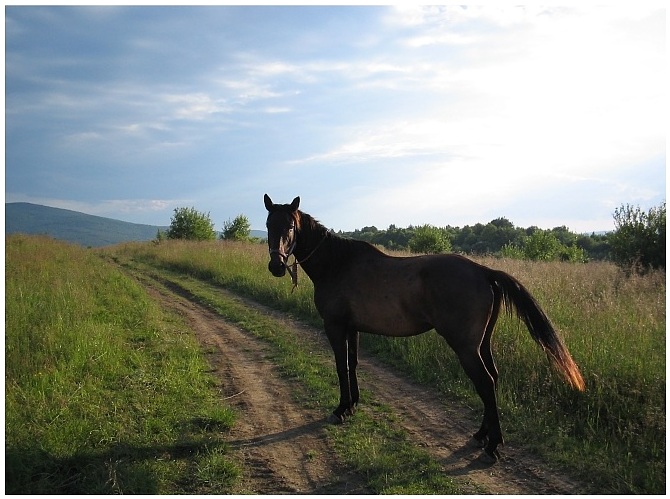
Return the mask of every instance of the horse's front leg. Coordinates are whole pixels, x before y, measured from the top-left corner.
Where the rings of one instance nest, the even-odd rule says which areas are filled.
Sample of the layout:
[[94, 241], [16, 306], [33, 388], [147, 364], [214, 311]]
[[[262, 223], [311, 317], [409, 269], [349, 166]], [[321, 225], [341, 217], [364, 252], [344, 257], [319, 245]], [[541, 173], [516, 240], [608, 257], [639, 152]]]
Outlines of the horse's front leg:
[[359, 389], [356, 370], [358, 363], [359, 337], [359, 332], [356, 330], [351, 330], [348, 335], [348, 339], [347, 343], [348, 349], [349, 384], [351, 400], [351, 405], [350, 412], [353, 414], [359, 401]]
[[352, 413], [353, 402], [352, 398], [349, 373], [349, 369], [348, 340], [345, 328], [326, 324], [325, 327], [326, 333], [334, 353], [340, 390], [340, 401], [338, 406], [328, 419], [332, 423], [340, 423], [344, 422], [345, 416]]

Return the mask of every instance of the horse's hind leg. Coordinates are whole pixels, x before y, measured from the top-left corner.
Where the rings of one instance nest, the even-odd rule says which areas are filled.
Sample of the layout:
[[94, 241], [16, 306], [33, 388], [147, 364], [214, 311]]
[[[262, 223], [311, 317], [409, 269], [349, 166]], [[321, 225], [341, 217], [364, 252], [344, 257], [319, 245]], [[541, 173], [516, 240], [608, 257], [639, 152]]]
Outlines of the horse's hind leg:
[[[491, 346], [491, 338], [500, 309], [500, 299], [494, 299], [493, 309], [486, 327], [483, 339], [479, 349], [481, 358], [488, 372], [493, 379], [494, 387], [497, 391], [498, 371], [494, 361]], [[481, 428], [472, 436], [480, 447], [485, 447], [487, 443], [488, 429], [487, 419], [484, 417]]]
[[[490, 347], [490, 344], [486, 336], [480, 348], [480, 357], [493, 383], [494, 393], [497, 389], [497, 383], [498, 373], [494, 363]], [[473, 435], [476, 445], [480, 447], [484, 447], [488, 444], [489, 420], [485, 411], [480, 429]]]
[[491, 340], [493, 332], [501, 307], [501, 298], [495, 293], [497, 293], [494, 289], [494, 301], [490, 316], [486, 326], [484, 336], [480, 348], [480, 354], [485, 365], [490, 375], [492, 376], [496, 390], [497, 390], [498, 371], [494, 361], [491, 348]]
[[477, 348], [468, 348], [455, 351], [461, 364], [469, 378], [472, 380], [476, 390], [483, 402], [484, 406], [484, 417], [482, 427], [475, 437], [481, 432], [488, 435], [488, 441], [485, 447], [486, 461], [493, 462], [500, 456], [496, 446], [504, 443], [500, 426], [495, 390], [495, 382], [493, 377], [489, 372]]

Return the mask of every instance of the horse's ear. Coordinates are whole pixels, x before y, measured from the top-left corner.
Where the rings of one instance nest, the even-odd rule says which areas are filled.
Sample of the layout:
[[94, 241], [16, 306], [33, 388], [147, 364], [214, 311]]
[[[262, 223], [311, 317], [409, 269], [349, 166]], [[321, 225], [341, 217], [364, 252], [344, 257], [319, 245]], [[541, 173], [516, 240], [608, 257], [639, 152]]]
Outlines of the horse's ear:
[[299, 196], [297, 197], [296, 198], [295, 197], [290, 206], [290, 208], [293, 212], [297, 211], [300, 203], [300, 197]]
[[264, 196], [264, 200], [265, 206], [268, 211], [272, 211], [274, 205], [270, 197], [266, 194]]

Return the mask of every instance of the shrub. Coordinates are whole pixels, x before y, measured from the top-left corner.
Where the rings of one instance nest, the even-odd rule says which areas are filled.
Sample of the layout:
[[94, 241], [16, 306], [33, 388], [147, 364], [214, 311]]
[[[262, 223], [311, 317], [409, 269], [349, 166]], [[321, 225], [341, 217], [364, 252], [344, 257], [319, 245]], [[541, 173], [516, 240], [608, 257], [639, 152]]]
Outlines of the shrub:
[[250, 237], [250, 231], [251, 225], [249, 219], [245, 216], [240, 214], [233, 220], [227, 220], [223, 225], [223, 231], [220, 239], [239, 241], [247, 241]]
[[210, 240], [217, 238], [214, 229], [214, 225], [209, 216], [209, 213], [205, 214], [197, 211], [194, 207], [189, 208], [176, 208], [169, 228], [166, 235], [170, 239]]
[[658, 207], [653, 207], [646, 213], [639, 208], [627, 204], [616, 209], [613, 215], [616, 229], [610, 239], [611, 250], [613, 259], [619, 266], [627, 269], [635, 267], [642, 272], [650, 267], [657, 268], [665, 268], [665, 230], [666, 210], [665, 201]]
[[448, 234], [443, 230], [437, 227], [430, 225], [424, 225], [416, 228], [412, 237], [409, 242], [410, 249], [414, 253], [432, 253], [436, 254], [443, 253], [450, 251], [451, 246]]

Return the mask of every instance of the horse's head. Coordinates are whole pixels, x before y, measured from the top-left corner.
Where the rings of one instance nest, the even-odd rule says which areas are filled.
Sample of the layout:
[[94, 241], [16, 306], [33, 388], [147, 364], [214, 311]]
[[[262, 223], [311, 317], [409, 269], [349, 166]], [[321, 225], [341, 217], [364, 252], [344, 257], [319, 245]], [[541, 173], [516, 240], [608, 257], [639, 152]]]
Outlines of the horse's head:
[[270, 261], [268, 265], [269, 271], [276, 277], [283, 277], [286, 272], [288, 259], [295, 249], [297, 233], [299, 226], [300, 219], [298, 210], [300, 198], [296, 197], [290, 205], [286, 204], [282, 205], [273, 203], [269, 196], [266, 193], [264, 197], [265, 206], [268, 211], [268, 216], [266, 224], [268, 235], [268, 244], [270, 256]]

